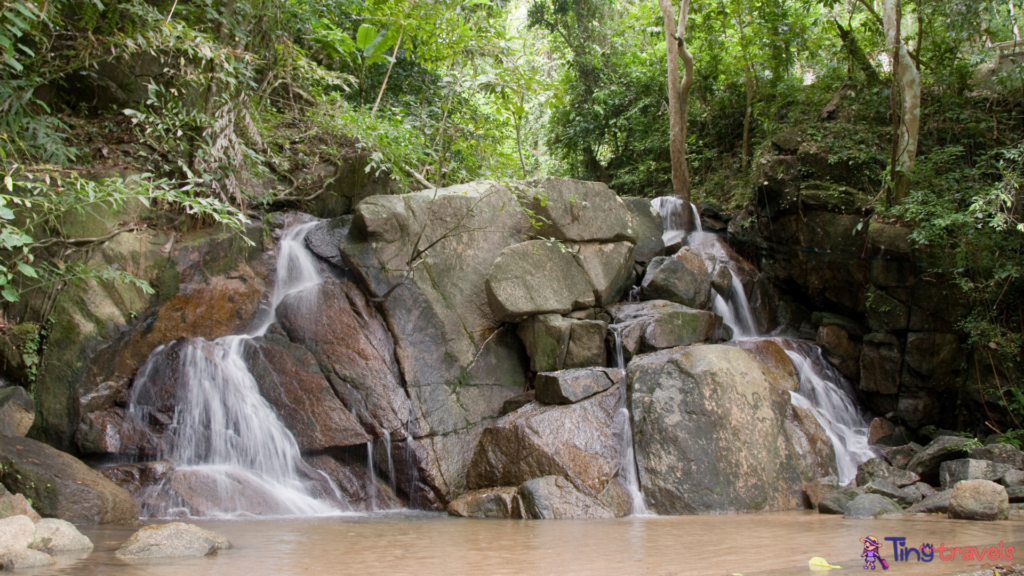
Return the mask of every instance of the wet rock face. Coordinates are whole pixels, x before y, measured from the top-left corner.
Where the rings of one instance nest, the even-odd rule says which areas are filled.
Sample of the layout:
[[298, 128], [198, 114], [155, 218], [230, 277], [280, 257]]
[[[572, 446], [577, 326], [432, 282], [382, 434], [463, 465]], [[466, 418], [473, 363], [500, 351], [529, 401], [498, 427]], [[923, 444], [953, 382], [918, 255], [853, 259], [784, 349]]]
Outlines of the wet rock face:
[[723, 346], [700, 346], [658, 352], [638, 357], [628, 367], [628, 377], [636, 454], [641, 485], [648, 507], [660, 514], [682, 514], [793, 509], [802, 498], [800, 494], [801, 476], [785, 431], [785, 417], [789, 404], [788, 395], [770, 385], [757, 362], [744, 350]]
[[603, 519], [612, 518], [616, 515], [598, 500], [579, 491], [571, 482], [560, 476], [551, 475], [527, 481], [519, 487], [518, 494], [522, 501], [526, 517], [537, 519]]
[[77, 459], [39, 442], [25, 438], [0, 438], [0, 480], [11, 492], [20, 493], [30, 498], [41, 515], [86, 524], [102, 523], [131, 524], [137, 523], [138, 515], [135, 504], [128, 493]]
[[851, 340], [848, 333], [838, 326], [821, 326], [818, 331], [817, 342], [823, 349], [829, 361], [845, 376], [855, 381], [859, 379], [860, 373], [861, 351], [859, 343]]
[[605, 306], [619, 301], [631, 285], [634, 274], [634, 266], [635, 244], [628, 242], [618, 242], [614, 243], [582, 243], [569, 246], [574, 249], [577, 261], [583, 269], [594, 287], [595, 298], [597, 306]]
[[270, 335], [253, 340], [246, 348], [245, 356], [248, 366], [260, 389], [260, 393], [272, 406], [279, 417], [295, 438], [302, 451], [316, 451], [329, 448], [366, 444], [371, 438], [359, 422], [338, 398], [321, 371], [313, 355], [306, 349], [280, 336]]
[[630, 212], [623, 200], [604, 183], [549, 177], [526, 182], [527, 186], [543, 191], [543, 202], [540, 194], [532, 194], [527, 204], [536, 215], [544, 219], [538, 235], [573, 242], [595, 241], [608, 242], [623, 241], [636, 242], [637, 238]]
[[661, 256], [665, 248], [662, 236], [664, 227], [660, 213], [654, 209], [649, 198], [621, 198], [632, 216], [633, 227], [637, 235], [637, 243], [635, 253], [635, 261], [645, 263], [657, 256]]
[[948, 505], [948, 514], [950, 518], [973, 520], [1007, 520], [1009, 510], [1009, 502], [1007, 493], [1004, 487], [987, 480], [978, 479], [959, 482], [952, 488]]
[[511, 519], [524, 517], [523, 505], [518, 493], [519, 487], [500, 487], [475, 490], [464, 494], [449, 504], [447, 510], [448, 514], [452, 516], [479, 518], [498, 518]]
[[[315, 469], [324, 473], [334, 482], [344, 499], [343, 505], [347, 505], [351, 510], [358, 511], [388, 510], [402, 508], [402, 502], [385, 481], [371, 476], [365, 467], [336, 459], [327, 455], [318, 455], [305, 458], [306, 462]], [[426, 490], [420, 486], [410, 486], [407, 481], [398, 481], [398, 488], [406, 492], [414, 505], [424, 509], [433, 508], [425, 502], [416, 501], [417, 490]]]
[[795, 392], [799, 390], [800, 386], [799, 375], [792, 361], [786, 352], [776, 341], [765, 339], [759, 340], [743, 340], [726, 342], [725, 345], [733, 346], [743, 349], [753, 356], [761, 366], [763, 372], [769, 383], [779, 389]]
[[[326, 442], [340, 442], [339, 446], [363, 443], [369, 439], [356, 428], [350, 417], [353, 411], [361, 425], [374, 437], [382, 437], [386, 433], [400, 439], [404, 437], [410, 412], [409, 400], [403, 388], [390, 333], [362, 292], [350, 281], [326, 280], [316, 289], [292, 294], [284, 298], [278, 306], [279, 322], [291, 341], [309, 351], [336, 395], [333, 401], [321, 383], [308, 356], [298, 347], [277, 348], [267, 347], [262, 382], [270, 390], [270, 372], [280, 369], [285, 380], [302, 377], [304, 382], [295, 381], [287, 385], [297, 387], [291, 393], [280, 387], [271, 402], [280, 409], [286, 404], [296, 407], [289, 423], [302, 419], [305, 409], [297, 406], [296, 402], [316, 406], [317, 411], [306, 416], [320, 421], [314, 439], [311, 425], [301, 428], [300, 433], [308, 443], [322, 445]], [[319, 434], [330, 434], [330, 440]]]
[[598, 496], [617, 473], [621, 464], [622, 435], [626, 424], [625, 415], [621, 411], [623, 391], [621, 385], [615, 385], [611, 389], [576, 403], [562, 406], [549, 406], [533, 403], [503, 417], [484, 431], [475, 450], [466, 476], [469, 489], [516, 485], [541, 476], [557, 475], [566, 478], [579, 490], [593, 497]]
[[566, 314], [575, 309], [589, 307], [595, 305], [595, 288], [587, 274], [572, 255], [556, 244], [541, 239], [513, 245], [503, 250], [488, 274], [486, 285], [487, 298], [495, 317], [505, 322], [517, 322], [533, 315], [551, 313]]

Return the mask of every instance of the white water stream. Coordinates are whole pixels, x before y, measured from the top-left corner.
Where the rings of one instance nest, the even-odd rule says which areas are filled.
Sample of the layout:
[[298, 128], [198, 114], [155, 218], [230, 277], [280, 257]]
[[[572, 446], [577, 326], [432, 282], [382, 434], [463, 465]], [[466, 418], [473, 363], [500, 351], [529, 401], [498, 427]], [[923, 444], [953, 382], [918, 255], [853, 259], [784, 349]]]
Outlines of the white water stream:
[[[155, 503], [144, 512], [153, 517], [187, 514], [189, 509], [174, 486], [176, 482], [202, 487], [204, 502], [201, 514], [208, 517], [234, 517], [254, 514], [292, 516], [306, 516], [336, 513], [334, 505], [313, 495], [310, 470], [302, 461], [299, 446], [261, 393], [243, 357], [245, 347], [252, 338], [263, 335], [276, 319], [275, 308], [287, 295], [305, 291], [301, 298], [306, 306], [315, 301], [316, 287], [322, 280], [312, 254], [304, 246], [304, 237], [315, 223], [306, 223], [287, 230], [280, 241], [275, 283], [269, 306], [261, 312], [249, 334], [224, 337], [210, 342], [200, 338], [189, 339], [181, 346], [177, 364], [173, 418], [164, 437], [166, 452], [162, 457], [175, 464], [174, 480], [165, 480], [148, 500]], [[168, 365], [161, 356], [168, 347], [162, 346], [153, 352], [140, 370], [129, 399], [129, 414], [143, 424], [155, 419], [156, 399], [166, 391], [162, 379], [176, 376], [157, 372]]]

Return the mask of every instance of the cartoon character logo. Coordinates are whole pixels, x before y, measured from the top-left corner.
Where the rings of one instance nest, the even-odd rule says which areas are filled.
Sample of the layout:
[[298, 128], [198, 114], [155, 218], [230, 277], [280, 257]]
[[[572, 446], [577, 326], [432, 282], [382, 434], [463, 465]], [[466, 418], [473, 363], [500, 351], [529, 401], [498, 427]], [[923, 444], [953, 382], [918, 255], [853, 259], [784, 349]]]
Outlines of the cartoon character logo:
[[874, 570], [878, 561], [882, 566], [883, 570], [888, 570], [888, 563], [879, 555], [879, 542], [874, 536], [868, 536], [860, 540], [864, 545], [864, 550], [861, 556], [865, 558], [865, 562], [864, 569], [869, 569]]

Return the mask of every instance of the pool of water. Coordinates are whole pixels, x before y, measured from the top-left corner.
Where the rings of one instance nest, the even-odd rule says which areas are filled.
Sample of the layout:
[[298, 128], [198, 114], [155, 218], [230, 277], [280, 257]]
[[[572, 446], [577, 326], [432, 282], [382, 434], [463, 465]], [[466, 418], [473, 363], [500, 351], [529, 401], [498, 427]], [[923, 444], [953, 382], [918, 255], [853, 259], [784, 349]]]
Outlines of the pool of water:
[[459, 519], [436, 514], [410, 513], [306, 519], [282, 519], [192, 522], [226, 535], [235, 548], [202, 558], [125, 563], [114, 558], [113, 553], [136, 529], [99, 526], [81, 528], [97, 546], [91, 554], [61, 557], [57, 566], [30, 571], [35, 574], [89, 576], [240, 576], [329, 574], [446, 576], [477, 575], [684, 575], [823, 574], [809, 570], [807, 560], [818, 555], [843, 568], [828, 574], [863, 574], [860, 539], [871, 534], [880, 540], [891, 574], [948, 574], [1011, 563], [990, 561], [941, 561], [937, 553], [933, 562], [893, 562], [892, 544], [883, 538], [905, 536], [909, 545], [982, 546], [1014, 546], [1020, 559], [1012, 563], [1024, 563], [1024, 515], [1015, 512], [1007, 522], [975, 522], [950, 520], [939, 514], [875, 520], [851, 520], [809, 512], [791, 512], [775, 514], [630, 518], [602, 521], [522, 521]]

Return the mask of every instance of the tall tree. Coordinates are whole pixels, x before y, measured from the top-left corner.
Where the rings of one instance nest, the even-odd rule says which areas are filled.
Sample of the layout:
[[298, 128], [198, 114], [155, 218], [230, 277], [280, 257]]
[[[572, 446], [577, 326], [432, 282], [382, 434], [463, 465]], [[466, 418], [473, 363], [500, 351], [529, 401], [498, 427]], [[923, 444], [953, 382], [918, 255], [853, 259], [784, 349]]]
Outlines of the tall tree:
[[882, 0], [882, 15], [887, 48], [892, 51], [894, 132], [890, 166], [891, 182], [889, 204], [898, 204], [904, 199], [909, 190], [909, 175], [912, 171], [916, 157], [921, 110], [921, 81], [919, 72], [909, 52], [901, 38], [901, 11], [900, 0]]
[[[663, 17], [667, 56], [667, 86], [668, 98], [670, 149], [673, 190], [674, 194], [688, 204], [691, 184], [686, 149], [689, 94], [694, 75], [694, 58], [687, 48], [685, 39], [687, 18], [691, 0], [681, 0], [678, 21], [669, 0], [658, 0]], [[689, 210], [683, 209], [683, 227], [688, 230], [692, 225], [692, 216]], [[684, 75], [680, 82], [678, 61], [681, 57], [684, 65]]]

